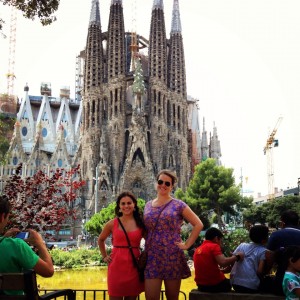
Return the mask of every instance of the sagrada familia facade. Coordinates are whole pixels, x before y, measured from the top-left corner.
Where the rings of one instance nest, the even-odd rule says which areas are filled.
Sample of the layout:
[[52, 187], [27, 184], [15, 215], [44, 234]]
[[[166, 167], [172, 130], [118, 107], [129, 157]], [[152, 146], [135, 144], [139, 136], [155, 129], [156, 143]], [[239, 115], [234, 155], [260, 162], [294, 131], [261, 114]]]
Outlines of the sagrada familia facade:
[[66, 169], [81, 164], [81, 179], [86, 181], [86, 185], [78, 199], [78, 206], [92, 214], [113, 201], [118, 193], [124, 189], [129, 190], [147, 201], [155, 196], [154, 184], [156, 175], [163, 168], [173, 169], [179, 178], [178, 186], [185, 190], [192, 175], [195, 165], [208, 157], [213, 157], [220, 162], [221, 152], [216, 127], [208, 138], [203, 122], [202, 134], [200, 130], [198, 101], [187, 95], [187, 88], [184, 49], [178, 0], [174, 0], [170, 36], [166, 35], [163, 0], [154, 0], [151, 15], [150, 34], [148, 39], [135, 32], [125, 32], [122, 0], [111, 0], [107, 32], [102, 30], [99, 6], [99, 0], [92, 0], [92, 5], [87, 35], [86, 47], [78, 57], [77, 80], [76, 84], [77, 94], [75, 100], [71, 99], [69, 88], [62, 88], [59, 97], [52, 97], [50, 84], [41, 84], [41, 96], [29, 96], [29, 86], [24, 87], [25, 95], [20, 104], [14, 134], [9, 151], [9, 162], [1, 168], [1, 188], [20, 162], [23, 163], [23, 176], [32, 176], [40, 167], [48, 172], [58, 167]]

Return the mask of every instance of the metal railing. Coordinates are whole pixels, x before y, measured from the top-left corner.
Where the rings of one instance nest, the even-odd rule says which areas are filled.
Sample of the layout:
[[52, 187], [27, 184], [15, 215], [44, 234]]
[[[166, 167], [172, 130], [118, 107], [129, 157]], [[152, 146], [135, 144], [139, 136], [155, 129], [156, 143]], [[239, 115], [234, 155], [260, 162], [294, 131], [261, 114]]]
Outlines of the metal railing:
[[[77, 290], [73, 290], [76, 294], [76, 300], [104, 300], [109, 299], [108, 292], [107, 290], [99, 290], [87, 289], [89, 290], [75, 289]], [[55, 291], [56, 289], [47, 290], [45, 289], [39, 289], [40, 295], [41, 295], [45, 294], [49, 292]], [[179, 300], [187, 300], [187, 298], [186, 294], [182, 291], [180, 291], [179, 298]], [[166, 299], [165, 290], [161, 290], [161, 295], [160, 299], [162, 300]], [[144, 293], [142, 293], [138, 298], [138, 300], [142, 300], [145, 299]], [[64, 296], [59, 298], [60, 299], [68, 299]]]

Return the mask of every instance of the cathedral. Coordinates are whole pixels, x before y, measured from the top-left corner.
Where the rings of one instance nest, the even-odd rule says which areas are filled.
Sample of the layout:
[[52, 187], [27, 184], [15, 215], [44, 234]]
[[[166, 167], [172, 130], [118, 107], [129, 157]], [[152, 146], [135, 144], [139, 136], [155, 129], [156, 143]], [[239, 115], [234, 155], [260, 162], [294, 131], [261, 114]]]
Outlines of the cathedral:
[[[147, 201], [155, 196], [154, 185], [158, 171], [167, 168], [175, 171], [178, 177], [178, 186], [185, 190], [192, 175], [195, 165], [209, 157], [217, 159], [219, 163], [221, 155], [220, 144], [215, 125], [212, 135], [208, 137], [203, 119], [202, 135], [200, 131], [198, 101], [187, 95], [187, 88], [184, 49], [178, 0], [174, 0], [171, 25], [170, 36], [166, 35], [163, 0], [154, 0], [151, 13], [150, 34], [147, 39], [136, 32], [125, 32], [123, 0], [111, 0], [107, 31], [102, 31], [99, 4], [99, 0], [92, 0], [91, 10], [85, 48], [78, 57], [76, 88], [76, 99], [70, 99], [70, 90], [66, 87], [61, 89], [59, 97], [52, 97], [51, 83], [42, 83], [40, 96], [31, 96], [27, 84], [24, 90], [24, 97], [20, 103], [14, 133], [10, 146], [8, 163], [1, 167], [1, 189], [18, 164], [23, 162], [23, 176], [31, 176], [40, 168], [47, 172], [58, 167], [67, 168], [81, 164], [81, 179], [86, 181], [86, 185], [78, 199], [77, 204], [82, 211], [91, 215], [99, 211], [113, 201], [122, 190], [130, 190], [137, 196]], [[72, 235], [79, 234], [73, 231]]]

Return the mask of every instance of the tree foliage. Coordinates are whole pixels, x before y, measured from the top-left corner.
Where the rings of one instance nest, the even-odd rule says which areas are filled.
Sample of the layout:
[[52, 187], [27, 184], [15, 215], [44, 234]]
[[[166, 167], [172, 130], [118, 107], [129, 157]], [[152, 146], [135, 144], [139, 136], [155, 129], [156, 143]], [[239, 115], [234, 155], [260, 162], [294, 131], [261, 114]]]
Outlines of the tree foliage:
[[0, 164], [5, 162], [6, 160], [6, 154], [9, 148], [10, 143], [10, 139], [13, 132], [15, 120], [17, 119], [13, 118], [7, 118], [2, 114], [0, 114]]
[[[100, 234], [104, 226], [107, 222], [115, 217], [115, 212], [116, 202], [111, 202], [106, 208], [102, 208], [100, 212], [93, 215], [89, 221], [85, 224], [85, 230], [91, 234], [92, 235], [96, 236]], [[145, 201], [141, 199], [138, 199], [138, 206], [140, 211], [143, 212], [145, 204]]]
[[21, 229], [34, 228], [42, 232], [52, 229], [58, 230], [67, 218], [76, 218], [76, 210], [73, 206], [74, 202], [77, 198], [77, 192], [85, 183], [84, 181], [76, 180], [75, 177], [79, 172], [79, 165], [69, 171], [57, 168], [55, 171], [52, 171], [50, 176], [40, 170], [31, 177], [23, 178], [21, 174], [22, 168], [21, 163], [17, 168], [15, 174], [10, 177], [4, 189], [4, 192], [10, 200], [12, 207], [10, 218], [9, 227], [13, 227], [17, 226]]
[[227, 256], [231, 256], [233, 252], [241, 243], [246, 242], [250, 242], [249, 233], [247, 229], [243, 228], [238, 228], [240, 229], [235, 229], [234, 231], [228, 232], [229, 231], [223, 232], [224, 236], [222, 246], [224, 255]]
[[266, 224], [267, 222], [270, 227], [276, 227], [280, 219], [281, 214], [286, 210], [290, 209], [300, 213], [300, 196], [286, 196], [284, 197], [275, 199], [258, 206], [253, 205], [248, 209], [246, 209], [243, 213], [244, 222], [245, 221], [252, 224], [259, 223]]
[[[209, 215], [208, 211], [202, 211], [200, 207], [195, 207], [195, 205], [191, 205], [191, 207], [201, 220], [203, 224], [204, 228], [209, 228], [211, 223], [209, 219]], [[190, 202], [186, 202], [187, 196], [181, 188], [177, 188], [174, 194], [176, 198], [181, 200], [185, 202], [190, 205]]]
[[[3, 5], [8, 5], [14, 7], [18, 10], [22, 12], [24, 17], [33, 20], [38, 17], [43, 26], [48, 25], [57, 20], [54, 14], [57, 10], [59, 6], [60, 0], [37, 0], [39, 1], [33, 0], [0, 0]], [[0, 19], [0, 31], [5, 20]]]
[[233, 169], [217, 165], [216, 160], [212, 159], [208, 159], [196, 166], [193, 177], [189, 183], [185, 196], [185, 200], [194, 211], [199, 215], [211, 211], [215, 212], [218, 217], [218, 224], [220, 228], [223, 226], [221, 217], [225, 212], [231, 215], [236, 215], [235, 205], [241, 203], [242, 196], [240, 194], [240, 187], [235, 185], [235, 182], [233, 174]]

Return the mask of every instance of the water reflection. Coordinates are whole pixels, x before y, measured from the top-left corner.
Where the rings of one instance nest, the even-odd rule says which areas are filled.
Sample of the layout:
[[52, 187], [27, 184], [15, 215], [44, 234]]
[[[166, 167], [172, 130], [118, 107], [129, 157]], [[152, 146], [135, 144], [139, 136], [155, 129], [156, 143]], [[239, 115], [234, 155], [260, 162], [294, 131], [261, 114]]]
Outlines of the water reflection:
[[[37, 278], [38, 283], [41, 289], [62, 289], [66, 288], [77, 289], [107, 289], [107, 267], [93, 267], [95, 268], [90, 268], [78, 270], [72, 270], [56, 271], [53, 277], [49, 278], [43, 278], [39, 276]], [[194, 270], [191, 277], [183, 280], [182, 279], [181, 290], [186, 293], [187, 297], [191, 289], [196, 288], [196, 285], [194, 281]], [[140, 298], [143, 299], [143, 297]]]

